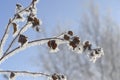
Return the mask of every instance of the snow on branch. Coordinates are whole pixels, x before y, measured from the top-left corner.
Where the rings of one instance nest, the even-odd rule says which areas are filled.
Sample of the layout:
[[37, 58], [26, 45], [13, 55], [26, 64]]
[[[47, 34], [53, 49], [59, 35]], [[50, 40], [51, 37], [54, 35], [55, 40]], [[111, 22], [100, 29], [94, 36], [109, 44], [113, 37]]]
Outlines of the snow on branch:
[[4, 70], [5, 71], [0, 70], [1, 75], [2, 74], [6, 74], [8, 76], [9, 80], [15, 80], [17, 78], [15, 77], [22, 76], [28, 76], [39, 77], [43, 76], [50, 77], [52, 75], [49, 74], [37, 72], [33, 72], [23, 71], [18, 71]]
[[13, 20], [10, 19], [8, 23], [4, 34], [1, 40], [0, 45], [0, 58], [3, 54], [3, 48], [6, 41], [9, 35], [9, 27], [12, 22], [15, 18], [11, 19]]
[[39, 77], [43, 76], [48, 77], [49, 80], [66, 80], [66, 76], [65, 76], [62, 74], [55, 73], [53, 74], [49, 74], [40, 72], [36, 72], [22, 71], [17, 71], [7, 70], [3, 70], [5, 71], [0, 70], [1, 75], [2, 74], [4, 74], [8, 75], [9, 80], [15, 80], [16, 77], [21, 76], [28, 76]]
[[0, 58], [0, 64], [13, 55], [14, 55], [19, 52], [26, 49], [27, 48], [38, 45], [41, 45], [46, 43], [50, 40], [56, 40], [60, 42], [61, 42], [61, 44], [66, 42], [62, 39], [58, 38], [44, 38], [46, 39], [41, 39], [28, 42], [28, 43], [21, 46], [19, 46], [7, 53], [3, 56]]
[[17, 71], [5, 70], [0, 70], [0, 73], [3, 74], [11, 74], [12, 73], [12, 76], [14, 74], [14, 76], [13, 76], [10, 77], [15, 77], [16, 74], [18, 77], [18, 75], [21, 76], [21, 75], [26, 76], [24, 75], [31, 76], [48, 76], [49, 78], [50, 75], [45, 73], [35, 72], [22, 71]]

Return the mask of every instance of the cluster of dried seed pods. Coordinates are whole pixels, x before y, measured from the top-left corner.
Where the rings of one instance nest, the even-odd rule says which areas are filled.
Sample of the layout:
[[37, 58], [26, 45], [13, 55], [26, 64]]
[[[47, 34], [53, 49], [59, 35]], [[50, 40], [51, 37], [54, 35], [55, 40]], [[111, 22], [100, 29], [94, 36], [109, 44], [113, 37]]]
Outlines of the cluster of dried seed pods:
[[51, 76], [50, 80], [67, 80], [66, 77], [66, 76], [55, 73], [52, 75]]
[[53, 49], [56, 49], [57, 48], [57, 44], [55, 40], [49, 40], [48, 42], [48, 46]]
[[[67, 31], [69, 32], [65, 32], [63, 35], [62, 33], [63, 37], [59, 37], [65, 41], [69, 42], [67, 43], [70, 48], [71, 49], [73, 49], [71, 50], [77, 53], [83, 53], [83, 52], [87, 53], [87, 54], [91, 61], [95, 62], [97, 58], [101, 57], [104, 53], [102, 48], [92, 48], [92, 44], [88, 41], [85, 41], [84, 44], [81, 40], [80, 42], [80, 38], [78, 36], [74, 36], [73, 32], [71, 31]], [[58, 44], [56, 40], [49, 40], [48, 43], [48, 47], [51, 47], [49, 48], [55, 50], [58, 46]]]

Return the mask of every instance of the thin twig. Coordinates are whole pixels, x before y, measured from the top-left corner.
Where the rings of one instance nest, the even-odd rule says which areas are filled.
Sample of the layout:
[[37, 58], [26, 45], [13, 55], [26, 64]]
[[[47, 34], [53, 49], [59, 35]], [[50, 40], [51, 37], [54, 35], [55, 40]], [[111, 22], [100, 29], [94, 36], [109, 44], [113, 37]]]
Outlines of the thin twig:
[[8, 23], [5, 31], [0, 43], [0, 49], [2, 49], [4, 45], [3, 46], [3, 42], [5, 45], [4, 41], [5, 42], [7, 41], [5, 39], [8, 33], [10, 24], [14, 21], [15, 17], [11, 20], [10, 19]]
[[18, 14], [24, 11], [32, 5], [33, 3], [31, 1], [30, 5], [25, 8], [21, 10], [17, 13], [15, 14]]
[[52, 75], [40, 72], [35, 72], [23, 71], [18, 71], [6, 70], [0, 70], [0, 74], [4, 74], [9, 73], [10, 74], [12, 72], [16, 74], [20, 74], [20, 77], [22, 75], [26, 76], [24, 75], [37, 76], [45, 76], [50, 77]]
[[65, 34], [65, 33], [66, 32], [62, 33], [59, 35], [55, 37], [59, 37], [58, 38], [61, 36]]
[[9, 50], [14, 42], [18, 37], [22, 31], [23, 29], [24, 31], [24, 29], [28, 24], [27, 22], [21, 29], [14, 39], [12, 41], [7, 49], [4, 54], [5, 55]]
[[[13, 40], [10, 44], [8, 48], [5, 52], [4, 54], [6, 54], [9, 50], [11, 47], [13, 43], [22, 31], [28, 23], [26, 23], [24, 27], [22, 27], [18, 34]], [[15, 14], [18, 14], [24, 11], [28, 8], [34, 3], [32, 1], [29, 6], [21, 10], [17, 13]]]
[[28, 42], [26, 45], [16, 47], [16, 48], [7, 53], [3, 56], [0, 58], [0, 64], [6, 60], [6, 59], [19, 52], [29, 47], [36, 46], [37, 45], [44, 44], [41, 42], [45, 42], [45, 43], [49, 41], [50, 40], [57, 40], [62, 41], [66, 43], [67, 42], [63, 39], [59, 38], [44, 38], [46, 39], [41, 39]]

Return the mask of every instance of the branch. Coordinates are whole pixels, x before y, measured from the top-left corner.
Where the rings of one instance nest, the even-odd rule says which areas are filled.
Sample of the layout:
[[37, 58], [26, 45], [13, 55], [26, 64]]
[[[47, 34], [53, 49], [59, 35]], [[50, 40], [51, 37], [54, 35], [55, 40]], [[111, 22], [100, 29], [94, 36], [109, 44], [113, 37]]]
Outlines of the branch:
[[28, 24], [27, 22], [21, 29], [14, 39], [12, 40], [9, 46], [5, 52], [4, 55], [8, 52], [14, 42], [24, 29], [24, 27], [25, 29]]
[[6, 60], [6, 59], [10, 57], [16, 53], [18, 53], [18, 52], [23, 50], [27, 48], [32, 46], [41, 45], [48, 42], [50, 40], [57, 40], [57, 41], [66, 43], [67, 42], [63, 39], [59, 38], [44, 38], [46, 39], [41, 39], [28, 42], [26, 45], [16, 47], [16, 48], [7, 53], [3, 56], [2, 56], [0, 60], [0, 64]]
[[49, 80], [67, 80], [67, 77], [65, 75], [56, 73], [52, 74], [48, 74], [40, 72], [36, 72], [22, 71], [18, 71], [4, 70], [5, 71], [0, 70], [0, 73], [3, 74], [9, 74], [9, 77], [7, 77], [11, 80], [13, 80], [18, 76], [31, 76], [36, 77], [43, 76], [48, 77]]
[[6, 28], [5, 32], [1, 40], [0, 45], [0, 53], [2, 53], [3, 47], [9, 35], [9, 28], [10, 24], [14, 21], [15, 17], [11, 20], [9, 20], [9, 21]]
[[25, 76], [23, 75], [36, 76], [45, 76], [50, 77], [52, 75], [40, 72], [34, 72], [22, 71], [17, 71], [5, 70], [0, 70], [0, 73], [3, 74], [10, 74], [11, 72], [15, 74], [21, 75]]
[[30, 6], [28, 6], [25, 8], [21, 10], [17, 13], [15, 14], [21, 13], [30, 7], [33, 3], [32, 1], [29, 5]]

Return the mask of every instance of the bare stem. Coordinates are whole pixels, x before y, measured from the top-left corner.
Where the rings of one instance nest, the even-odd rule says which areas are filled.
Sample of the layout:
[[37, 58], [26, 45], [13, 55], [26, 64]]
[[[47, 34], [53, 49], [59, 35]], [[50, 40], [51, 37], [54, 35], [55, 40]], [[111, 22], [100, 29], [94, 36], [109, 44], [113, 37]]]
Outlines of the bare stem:
[[23, 71], [18, 71], [6, 70], [0, 70], [0, 74], [4, 74], [9, 73], [10, 74], [12, 72], [16, 74], [19, 74], [21, 76], [22, 75], [26, 76], [24, 75], [37, 76], [45, 76], [50, 77], [50, 74], [48, 74], [40, 72], [35, 72]]

